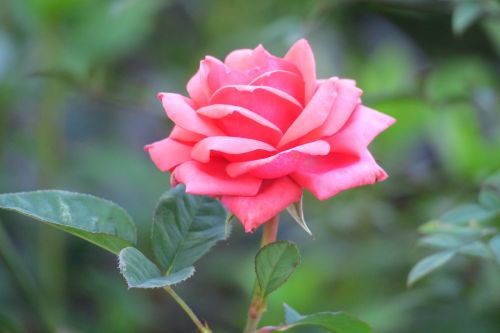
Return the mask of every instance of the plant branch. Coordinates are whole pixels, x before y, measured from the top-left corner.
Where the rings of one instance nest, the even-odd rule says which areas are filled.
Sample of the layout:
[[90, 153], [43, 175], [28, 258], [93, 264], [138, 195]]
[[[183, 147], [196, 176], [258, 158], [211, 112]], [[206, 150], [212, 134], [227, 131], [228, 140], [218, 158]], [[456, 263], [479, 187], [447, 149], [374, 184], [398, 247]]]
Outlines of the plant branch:
[[170, 287], [166, 285], [163, 289], [173, 298], [186, 313], [190, 318], [196, 326], [201, 333], [213, 333], [207, 325], [203, 325], [196, 315], [183, 299]]
[[[256, 280], [254, 287], [251, 304], [249, 310], [248, 309], [247, 322], [243, 333], [255, 333], [258, 325], [264, 312], [265, 312], [267, 308], [266, 303], [266, 299], [261, 293], [257, 282]], [[264, 228], [261, 241], [261, 248], [275, 241], [276, 242], [279, 223], [279, 215], [277, 215], [264, 224]]]

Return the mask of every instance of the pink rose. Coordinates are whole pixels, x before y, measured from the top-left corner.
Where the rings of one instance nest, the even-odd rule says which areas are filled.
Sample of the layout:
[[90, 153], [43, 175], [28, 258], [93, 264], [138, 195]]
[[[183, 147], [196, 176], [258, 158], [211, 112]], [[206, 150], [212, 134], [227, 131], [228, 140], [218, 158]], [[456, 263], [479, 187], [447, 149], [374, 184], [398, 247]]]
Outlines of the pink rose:
[[387, 178], [387, 174], [376, 162], [366, 147], [374, 138], [393, 123], [394, 119], [360, 104], [361, 91], [352, 80], [334, 77], [324, 80], [316, 80], [314, 55], [307, 41], [303, 39], [295, 43], [282, 59], [273, 55], [260, 45], [254, 49], [242, 49], [231, 52], [223, 62], [209, 55], [201, 61], [199, 71], [188, 81], [187, 88], [190, 98], [174, 93], [159, 93], [159, 98], [168, 116], [175, 124], [169, 137], [146, 146], [152, 160], [161, 171], [170, 171], [172, 185], [184, 183], [189, 194], [216, 196], [243, 224], [247, 232], [252, 231], [290, 205], [300, 200], [304, 188], [308, 190], [322, 201], [344, 190], [381, 181]]

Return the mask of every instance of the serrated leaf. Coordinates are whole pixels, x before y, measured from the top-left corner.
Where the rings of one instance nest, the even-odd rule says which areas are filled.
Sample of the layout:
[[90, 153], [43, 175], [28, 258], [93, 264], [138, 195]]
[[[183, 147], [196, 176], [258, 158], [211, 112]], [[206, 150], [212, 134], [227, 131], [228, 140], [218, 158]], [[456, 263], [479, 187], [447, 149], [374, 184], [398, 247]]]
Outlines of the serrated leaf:
[[413, 267], [408, 276], [407, 285], [410, 286], [422, 278], [443, 265], [447, 262], [452, 259], [455, 254], [455, 251], [444, 251], [432, 255], [425, 258], [420, 261]]
[[339, 333], [372, 333], [373, 331], [369, 325], [353, 316], [343, 312], [322, 312], [314, 314], [302, 316], [302, 318], [292, 323], [292, 324], [275, 327], [270, 327], [264, 328], [265, 330], [258, 332], [282, 332], [290, 330], [297, 327], [306, 326], [311, 326], [320, 327], [330, 332]]
[[160, 288], [173, 285], [181, 282], [189, 278], [193, 275], [195, 270], [192, 266], [188, 267], [166, 276], [162, 275], [157, 266], [152, 262], [141, 252], [135, 248], [131, 247], [127, 247], [120, 252], [119, 257], [119, 265], [120, 271], [125, 278], [130, 289], [131, 288]]
[[287, 241], [278, 241], [268, 244], [260, 249], [255, 258], [255, 267], [260, 293], [265, 297], [285, 283], [300, 262], [300, 255], [296, 245]]
[[220, 202], [212, 198], [204, 196], [194, 196], [185, 193], [185, 187], [181, 185], [166, 192], [161, 198], [155, 210], [152, 231], [152, 244], [155, 255], [162, 270], [167, 273], [174, 272], [193, 265], [199, 259], [219, 241], [226, 238], [226, 212]]
[[491, 249], [495, 255], [497, 262], [500, 263], [500, 235], [494, 237], [489, 241], [489, 245]]
[[116, 254], [123, 248], [135, 244], [136, 240], [136, 228], [131, 218], [124, 209], [109, 201], [89, 195], [57, 190], [40, 191], [4, 194], [0, 194], [0, 208], [14, 211], [50, 225], [82, 238]]
[[294, 203], [286, 208], [288, 212], [292, 217], [308, 234], [312, 236], [312, 233], [307, 225], [306, 221], [305, 221], [303, 209], [303, 196], [301, 196], [301, 198], [299, 202]]

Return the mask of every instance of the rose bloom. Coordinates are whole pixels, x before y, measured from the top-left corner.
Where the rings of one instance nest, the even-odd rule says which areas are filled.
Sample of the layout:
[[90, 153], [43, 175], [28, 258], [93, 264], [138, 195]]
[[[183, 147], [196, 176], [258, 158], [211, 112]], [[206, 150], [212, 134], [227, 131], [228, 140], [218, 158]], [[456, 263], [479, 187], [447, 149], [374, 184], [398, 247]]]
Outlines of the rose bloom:
[[272, 55], [261, 45], [253, 49], [241, 49], [231, 52], [223, 62], [209, 55], [201, 61], [199, 69], [187, 84], [188, 97], [173, 93], [159, 93], [158, 97], [168, 116], [175, 124], [169, 136], [144, 147], [160, 171], [170, 171], [172, 185], [186, 184], [186, 193], [216, 197], [240, 220], [247, 232], [252, 231], [290, 205], [300, 200], [305, 188], [322, 201], [346, 189], [378, 182], [387, 178], [387, 174], [377, 163], [367, 148], [374, 138], [393, 123], [395, 119], [360, 104], [362, 92], [353, 80], [334, 77], [319, 81], [316, 76], [314, 55], [307, 41], [303, 39], [295, 43], [282, 58]]

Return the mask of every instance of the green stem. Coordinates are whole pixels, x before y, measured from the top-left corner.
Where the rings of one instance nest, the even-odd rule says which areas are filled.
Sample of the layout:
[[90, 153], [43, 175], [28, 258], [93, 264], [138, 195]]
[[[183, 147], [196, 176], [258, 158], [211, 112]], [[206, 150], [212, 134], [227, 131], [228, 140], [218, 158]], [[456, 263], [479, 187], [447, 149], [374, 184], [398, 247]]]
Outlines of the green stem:
[[[262, 296], [258, 287], [257, 282], [255, 282], [252, 297], [251, 303], [249, 308], [247, 318], [247, 322], [243, 333], [255, 333], [258, 325], [264, 312], [266, 311], [267, 307], [266, 302], [266, 298]], [[261, 241], [261, 248], [270, 243], [276, 241], [279, 223], [279, 214], [264, 224], [264, 228]]]
[[171, 288], [171, 287], [167, 286], [163, 288], [173, 299], [174, 299], [190, 318], [196, 326], [201, 333], [213, 333], [207, 325], [203, 325], [196, 315], [183, 299]]
[[16, 250], [1, 223], [0, 224], [0, 257], [2, 257], [5, 263], [5, 267], [9, 270], [10, 274], [13, 278], [13, 281], [17, 286], [24, 298], [31, 307], [38, 319], [44, 332], [55, 332], [54, 323], [50, 320], [51, 316], [49, 315], [46, 307], [40, 301], [45, 299], [40, 294], [35, 282], [26, 267], [22, 265], [23, 260]]

